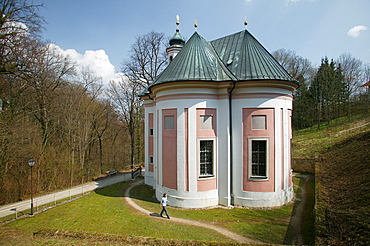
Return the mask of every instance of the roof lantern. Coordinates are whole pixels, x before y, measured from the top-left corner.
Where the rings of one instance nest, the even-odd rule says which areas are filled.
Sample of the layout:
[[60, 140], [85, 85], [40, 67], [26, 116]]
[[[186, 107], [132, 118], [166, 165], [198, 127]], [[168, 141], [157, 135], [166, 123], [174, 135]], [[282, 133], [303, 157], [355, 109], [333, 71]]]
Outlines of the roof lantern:
[[179, 27], [178, 29], [180, 23], [179, 21], [179, 17], [180, 16], [176, 15], [176, 20], [177, 18], [176, 25], [176, 33], [170, 38], [169, 42], [170, 46], [173, 46], [178, 45], [183, 46], [185, 44], [185, 40], [182, 36], [179, 31]]
[[170, 38], [169, 42], [170, 46], [179, 45], [183, 46], [185, 44], [185, 40], [179, 32], [179, 29], [176, 29], [176, 33]]

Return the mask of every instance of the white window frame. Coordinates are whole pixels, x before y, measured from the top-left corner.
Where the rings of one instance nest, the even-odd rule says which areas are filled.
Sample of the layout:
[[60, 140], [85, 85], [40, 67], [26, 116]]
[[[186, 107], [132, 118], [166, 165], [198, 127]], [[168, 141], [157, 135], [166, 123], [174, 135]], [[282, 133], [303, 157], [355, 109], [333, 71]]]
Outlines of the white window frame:
[[[198, 179], [202, 179], [213, 178], [216, 176], [216, 168], [217, 164], [216, 153], [217, 148], [216, 147], [216, 138], [198, 138], [197, 141], [197, 163], [198, 175]], [[211, 175], [201, 175], [200, 170], [200, 142], [203, 141], [213, 141], [213, 164], [212, 162], [213, 174]]]
[[155, 156], [151, 155], [149, 157], [149, 164], [154, 164], [154, 157]]
[[[270, 164], [270, 138], [268, 137], [250, 137], [252, 138], [248, 138], [248, 161], [249, 179], [252, 180], [263, 180], [261, 181], [269, 180]], [[252, 173], [252, 141], [266, 141], [266, 176], [253, 176]]]

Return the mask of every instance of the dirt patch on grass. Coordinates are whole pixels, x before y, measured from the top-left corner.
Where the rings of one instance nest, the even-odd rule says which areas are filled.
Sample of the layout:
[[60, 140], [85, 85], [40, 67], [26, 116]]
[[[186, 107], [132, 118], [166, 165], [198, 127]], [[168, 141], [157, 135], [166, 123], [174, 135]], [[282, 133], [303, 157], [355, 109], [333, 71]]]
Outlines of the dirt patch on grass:
[[9, 245], [30, 245], [30, 241], [32, 240], [32, 235], [31, 233], [27, 233], [20, 229], [14, 228], [1, 228], [0, 231], [0, 245], [6, 246]]
[[59, 241], [60, 242], [70, 242], [72, 243], [77, 241], [79, 245], [92, 245], [90, 244], [99, 245], [152, 245], [156, 246], [160, 245], [169, 246], [179, 246], [183, 245], [188, 246], [212, 246], [221, 245], [219, 246], [228, 245], [241, 245], [234, 243], [206, 242], [205, 241], [187, 240], [163, 239], [143, 237], [136, 237], [121, 235], [104, 234], [100, 233], [84, 232], [77, 231], [59, 230], [41, 230], [34, 233], [34, 238], [39, 238]]

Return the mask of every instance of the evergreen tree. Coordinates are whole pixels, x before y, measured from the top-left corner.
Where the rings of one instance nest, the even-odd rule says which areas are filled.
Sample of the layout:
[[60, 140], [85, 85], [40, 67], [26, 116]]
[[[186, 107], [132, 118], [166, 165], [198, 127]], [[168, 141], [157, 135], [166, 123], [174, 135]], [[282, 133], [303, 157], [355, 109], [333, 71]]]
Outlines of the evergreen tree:
[[340, 110], [342, 106], [348, 99], [349, 95], [348, 95], [342, 72], [341, 66], [336, 64], [333, 60], [329, 61], [326, 56], [322, 61], [317, 73], [312, 82], [311, 86], [309, 90], [315, 106], [316, 120], [317, 120], [318, 128], [320, 128], [320, 124], [322, 120], [326, 121], [329, 124], [331, 120], [335, 118], [340, 116], [341, 111]]

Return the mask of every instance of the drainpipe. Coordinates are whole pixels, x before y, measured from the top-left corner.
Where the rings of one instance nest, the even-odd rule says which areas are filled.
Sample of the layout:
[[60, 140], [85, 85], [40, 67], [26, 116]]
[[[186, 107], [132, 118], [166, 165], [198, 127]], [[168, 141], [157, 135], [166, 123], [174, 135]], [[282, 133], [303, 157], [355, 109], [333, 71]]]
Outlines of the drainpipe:
[[232, 121], [232, 93], [235, 88], [237, 82], [233, 81], [233, 85], [230, 91], [229, 92], [229, 138], [230, 136], [229, 141], [230, 141], [229, 145], [230, 161], [229, 166], [230, 164], [230, 181], [229, 185], [230, 193], [230, 205], [234, 206], [233, 187], [233, 140]]

